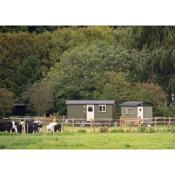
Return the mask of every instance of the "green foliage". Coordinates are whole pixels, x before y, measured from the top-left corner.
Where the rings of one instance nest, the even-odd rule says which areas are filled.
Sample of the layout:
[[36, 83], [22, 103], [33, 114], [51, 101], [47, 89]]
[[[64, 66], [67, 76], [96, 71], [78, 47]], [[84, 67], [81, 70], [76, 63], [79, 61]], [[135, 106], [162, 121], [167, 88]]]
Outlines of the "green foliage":
[[151, 133], [155, 133], [156, 131], [156, 129], [152, 127], [150, 127], [148, 132]]
[[53, 87], [52, 83], [46, 82], [42, 81], [44, 82], [38, 83], [34, 83], [30, 89], [25, 93], [23, 98], [25, 99], [29, 99], [29, 103], [35, 112], [39, 115], [43, 116], [46, 112], [50, 111], [51, 112], [53, 108]]
[[101, 133], [105, 133], [109, 132], [109, 128], [107, 127], [101, 127], [100, 130]]
[[14, 101], [14, 97], [13, 93], [4, 88], [0, 88], [0, 116], [4, 116], [6, 114], [10, 114], [11, 112], [11, 110], [13, 106]]
[[[24, 101], [33, 105], [36, 113], [40, 114], [48, 110], [58, 113], [59, 115], [66, 114], [65, 100], [70, 99], [115, 99], [117, 104], [123, 101], [130, 100], [141, 100], [150, 102], [154, 104], [154, 110], [156, 115], [163, 116], [161, 115], [172, 116], [171, 108], [166, 111], [162, 105], [171, 103], [171, 94], [175, 92], [175, 53], [174, 49], [175, 39], [175, 27], [93, 27], [69, 27], [47, 26], [0, 26], [0, 87], [8, 89], [14, 93], [18, 102]], [[34, 88], [42, 87], [43, 92], [47, 91], [49, 95], [49, 100], [52, 105], [47, 108], [42, 112], [39, 103], [34, 105], [32, 93], [36, 94]], [[45, 82], [53, 84], [44, 89], [42, 83]], [[24, 98], [26, 93], [30, 94]]]
[[175, 126], [171, 126], [173, 127], [169, 128], [169, 131], [173, 133], [175, 133]]
[[0, 32], [4, 33], [9, 32], [14, 32], [27, 31], [27, 28], [29, 27], [25, 26], [0, 26]]
[[86, 133], [86, 130], [84, 129], [80, 129], [76, 132], [81, 133]]
[[[10, 33], [4, 34], [0, 33], [0, 70], [1, 68], [0, 75], [1, 79], [0, 84], [1, 87], [6, 87], [9, 89], [13, 89], [14, 92], [18, 91], [18, 85], [15, 90], [14, 88], [14, 84], [16, 84], [16, 77], [21, 75], [17, 74], [19, 73], [23, 73], [25, 68], [21, 68], [24, 66], [28, 67], [27, 66], [28, 63], [30, 68], [33, 64], [37, 64], [39, 70], [44, 75], [48, 70], [56, 61], [54, 54], [51, 54], [53, 47], [54, 49], [54, 45], [55, 44], [51, 43], [51, 38], [52, 39], [49, 33], [44, 33], [39, 35], [33, 34], [35, 33], [30, 34], [26, 32], [20, 32], [18, 33]], [[32, 76], [36, 76], [33, 72]], [[23, 83], [29, 83], [24, 81]], [[39, 77], [42, 78], [42, 76]], [[32, 61], [29, 60], [31, 59]], [[29, 69], [28, 72], [30, 71]]]
[[[48, 74], [47, 79], [55, 84], [55, 89], [54, 93], [55, 99], [55, 110], [58, 110], [59, 114], [66, 114], [65, 103], [66, 99], [114, 99], [117, 105], [122, 102], [128, 100], [141, 100], [148, 101], [152, 103], [157, 106], [163, 104], [166, 100], [166, 93], [157, 85], [149, 83], [133, 83], [129, 81], [128, 73], [132, 65], [132, 61], [128, 61], [127, 52], [124, 53], [122, 49], [119, 48], [117, 49], [103, 42], [95, 42], [88, 46], [77, 47], [69, 51], [62, 55], [61, 61], [54, 66]], [[130, 54], [130, 60], [135, 59], [135, 53], [133, 58]], [[121, 60], [121, 55], [123, 55]]]
[[138, 132], [144, 133], [146, 129], [146, 126], [142, 125], [142, 126], [138, 128]]
[[112, 133], [120, 133], [124, 132], [124, 129], [122, 128], [116, 128], [109, 131]]
[[40, 79], [42, 75], [41, 66], [40, 60], [37, 59], [32, 57], [28, 57], [30, 58], [26, 59], [17, 67], [16, 72], [16, 76], [14, 78], [14, 84], [12, 85], [12, 89], [15, 93], [18, 97], [19, 96], [28, 89], [29, 89], [32, 84], [36, 81]]
[[[103, 99], [108, 99], [115, 100], [117, 106], [122, 102], [127, 100], [130, 99], [130, 90], [132, 87], [132, 86], [126, 79], [126, 75], [122, 73], [108, 72], [106, 72], [102, 80], [101, 87], [101, 93], [100, 98]], [[118, 111], [120, 111], [119, 109]]]
[[168, 107], [166, 106], [159, 106], [155, 108], [153, 108], [154, 110], [154, 115], [157, 116], [173, 117], [175, 117], [175, 107], [173, 106]]
[[137, 83], [136, 85], [135, 83], [133, 89], [131, 89], [131, 95], [132, 95], [131, 99], [136, 100], [140, 99], [140, 101], [146, 101], [152, 103], [155, 107], [158, 106], [162, 106], [166, 103], [167, 97], [167, 93], [161, 89], [161, 87], [159, 85], [151, 83]]

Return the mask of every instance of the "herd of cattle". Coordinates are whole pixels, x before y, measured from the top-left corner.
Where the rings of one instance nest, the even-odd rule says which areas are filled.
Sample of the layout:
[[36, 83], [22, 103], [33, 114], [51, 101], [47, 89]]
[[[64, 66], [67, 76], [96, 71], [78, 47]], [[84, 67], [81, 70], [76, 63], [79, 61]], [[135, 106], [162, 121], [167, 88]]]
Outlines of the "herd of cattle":
[[[42, 126], [43, 128], [43, 123], [40, 121], [26, 121], [22, 120], [21, 122], [9, 121], [4, 121], [0, 122], [0, 132], [6, 132], [4, 131], [8, 132], [23, 133], [37, 133], [41, 132]], [[57, 132], [61, 132], [62, 128], [62, 125], [59, 123], [53, 122], [46, 126], [47, 133], [48, 132], [53, 132], [51, 133]]]

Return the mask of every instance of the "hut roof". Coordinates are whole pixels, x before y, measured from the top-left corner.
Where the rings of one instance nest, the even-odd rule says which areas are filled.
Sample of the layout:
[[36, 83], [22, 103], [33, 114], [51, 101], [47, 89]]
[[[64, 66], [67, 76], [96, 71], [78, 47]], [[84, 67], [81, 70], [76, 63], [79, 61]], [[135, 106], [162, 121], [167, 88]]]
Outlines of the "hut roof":
[[91, 104], [93, 104], [91, 105], [96, 104], [115, 104], [115, 101], [113, 100], [67, 100], [66, 103], [68, 105], [74, 104], [72, 105], [77, 104], [88, 104], [86, 105]]
[[144, 106], [154, 106], [152, 104], [148, 102], [136, 101], [126, 101], [128, 102], [124, 102], [119, 105], [122, 107], [131, 107]]

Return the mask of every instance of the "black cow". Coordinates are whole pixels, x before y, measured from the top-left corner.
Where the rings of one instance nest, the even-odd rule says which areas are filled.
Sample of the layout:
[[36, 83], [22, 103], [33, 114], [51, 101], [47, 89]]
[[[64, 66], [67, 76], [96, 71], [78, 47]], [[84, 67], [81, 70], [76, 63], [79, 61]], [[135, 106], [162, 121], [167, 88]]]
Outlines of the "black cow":
[[[29, 134], [30, 133], [38, 133], [40, 128], [42, 128], [42, 125], [40, 125], [37, 123], [33, 122], [29, 122], [28, 125], [28, 131], [26, 127], [26, 130]], [[27, 125], [26, 126], [27, 128]]]
[[4, 122], [6, 121], [0, 123], [0, 131], [3, 132], [5, 131], [10, 132], [16, 132], [17, 134], [18, 130], [18, 126], [17, 128], [18, 124], [18, 123], [13, 121], [11, 122]]
[[58, 123], [54, 126], [54, 132], [58, 132], [56, 131], [61, 132], [61, 125], [62, 124]]
[[18, 133], [22, 133], [22, 125], [20, 124], [17, 125]]

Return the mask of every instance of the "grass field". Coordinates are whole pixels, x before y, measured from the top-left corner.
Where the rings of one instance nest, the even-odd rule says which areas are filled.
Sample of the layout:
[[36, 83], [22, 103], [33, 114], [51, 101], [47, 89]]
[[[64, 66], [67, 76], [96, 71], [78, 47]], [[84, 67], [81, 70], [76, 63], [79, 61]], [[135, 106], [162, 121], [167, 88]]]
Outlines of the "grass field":
[[21, 135], [12, 134], [8, 134], [0, 133], [0, 149], [175, 149], [175, 133], [88, 133], [90, 132], [84, 133], [79, 133], [76, 132], [72, 133], [68, 133], [46, 134], [40, 134], [36, 135], [32, 134], [28, 135], [23, 134]]

